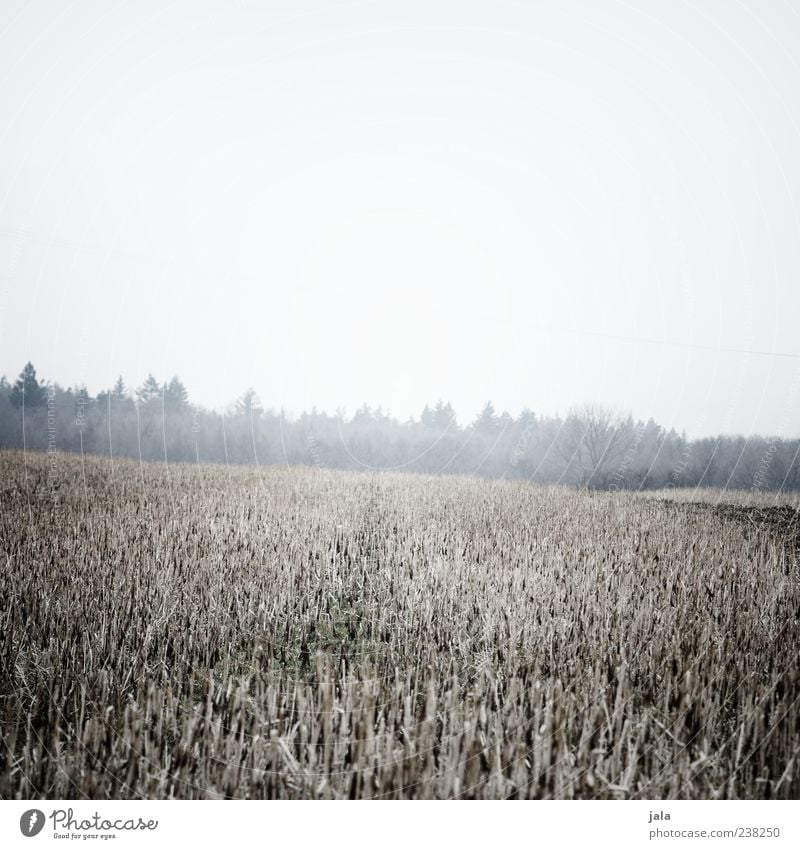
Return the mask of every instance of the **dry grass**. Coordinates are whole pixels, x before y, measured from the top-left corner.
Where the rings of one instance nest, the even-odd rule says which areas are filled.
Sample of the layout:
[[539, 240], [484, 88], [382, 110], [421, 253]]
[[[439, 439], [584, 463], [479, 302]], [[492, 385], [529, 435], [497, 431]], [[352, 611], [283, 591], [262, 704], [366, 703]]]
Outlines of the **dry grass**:
[[679, 503], [703, 502], [712, 505], [731, 505], [765, 508], [789, 506], [800, 510], [800, 493], [795, 492], [783, 493], [773, 492], [752, 488], [748, 490], [726, 490], [707, 488], [672, 489], [652, 490], [642, 493], [651, 498], [669, 500]]
[[799, 787], [798, 652], [800, 590], [795, 549], [767, 529], [629, 494], [592, 494], [506, 482], [296, 470], [144, 465], [71, 457], [27, 456], [0, 456], [2, 574], [0, 795], [4, 797], [99, 798], [153, 797], [494, 798], [797, 798]]

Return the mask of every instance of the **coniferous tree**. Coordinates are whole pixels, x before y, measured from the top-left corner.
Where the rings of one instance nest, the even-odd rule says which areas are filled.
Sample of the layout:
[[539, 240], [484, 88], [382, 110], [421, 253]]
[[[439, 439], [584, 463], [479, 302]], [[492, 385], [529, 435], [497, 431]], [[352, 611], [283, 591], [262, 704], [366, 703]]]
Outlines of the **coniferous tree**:
[[238, 415], [246, 416], [257, 415], [262, 412], [262, 408], [256, 392], [252, 388], [248, 388], [236, 402], [235, 408]]
[[153, 375], [149, 373], [145, 381], [136, 391], [136, 398], [139, 405], [143, 406], [147, 405], [156, 400], [161, 398], [162, 393], [162, 389]]
[[25, 366], [11, 389], [11, 404], [17, 408], [23, 407], [32, 408], [44, 405], [47, 391], [45, 386], [38, 382], [34, 365], [29, 361]]
[[449, 402], [445, 404], [441, 400], [436, 403], [433, 413], [433, 422], [435, 427], [440, 430], [445, 430], [456, 427], [456, 420], [455, 413], [452, 406]]
[[424, 408], [421, 418], [402, 422], [382, 410], [363, 405], [352, 417], [338, 409], [333, 417], [315, 409], [296, 418], [263, 411], [253, 388], [240, 397], [231, 418], [190, 405], [185, 388], [177, 376], [161, 386], [151, 374], [131, 398], [121, 377], [93, 400], [83, 385], [64, 390], [56, 384], [41, 384], [29, 362], [13, 386], [0, 377], [0, 449], [47, 450], [56, 432], [60, 449], [155, 460], [196, 461], [267, 464], [276, 462], [361, 470], [368, 468], [394, 468], [412, 472], [522, 478], [534, 483], [556, 483], [617, 490], [704, 486], [752, 490], [800, 491], [800, 439], [724, 436], [690, 440], [686, 435], [662, 428], [652, 420], [637, 421], [593, 405], [570, 411], [567, 417], [537, 415], [526, 409], [515, 419], [487, 404], [469, 427], [459, 428], [451, 405], [442, 401]]
[[171, 380], [163, 386], [164, 407], [171, 412], [179, 412], [188, 407], [188, 393], [185, 387], [177, 376], [173, 376]]
[[475, 430], [482, 433], [490, 434], [495, 432], [499, 429], [500, 422], [493, 406], [492, 402], [487, 402], [483, 409], [476, 419], [474, 425]]
[[426, 404], [421, 414], [420, 422], [424, 427], [429, 428], [433, 428], [435, 425], [435, 419], [433, 410]]
[[111, 396], [116, 400], [125, 400], [128, 396], [127, 391], [121, 374], [117, 379], [111, 392]]

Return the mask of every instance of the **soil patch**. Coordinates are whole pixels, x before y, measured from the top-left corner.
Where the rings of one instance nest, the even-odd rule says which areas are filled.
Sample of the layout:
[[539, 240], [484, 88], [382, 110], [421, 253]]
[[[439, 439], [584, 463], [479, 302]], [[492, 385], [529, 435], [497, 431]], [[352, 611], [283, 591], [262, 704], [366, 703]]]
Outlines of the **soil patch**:
[[757, 530], [771, 532], [782, 539], [800, 557], [800, 511], [790, 505], [774, 506], [757, 506], [722, 504], [716, 504], [705, 502], [669, 502], [665, 498], [664, 502], [696, 512], [704, 512], [711, 511], [727, 519], [734, 520], [750, 526]]

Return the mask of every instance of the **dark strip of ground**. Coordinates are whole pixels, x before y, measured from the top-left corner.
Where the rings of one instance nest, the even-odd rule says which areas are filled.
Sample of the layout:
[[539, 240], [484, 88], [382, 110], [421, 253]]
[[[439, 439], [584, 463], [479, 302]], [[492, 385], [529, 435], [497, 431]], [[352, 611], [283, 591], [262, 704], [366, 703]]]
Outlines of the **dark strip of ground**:
[[697, 501], [691, 502], [680, 502], [663, 499], [662, 503], [700, 513], [711, 511], [724, 518], [740, 522], [750, 526], [757, 530], [770, 532], [781, 538], [800, 557], [800, 510], [789, 505], [773, 506], [758, 506], [714, 503]]

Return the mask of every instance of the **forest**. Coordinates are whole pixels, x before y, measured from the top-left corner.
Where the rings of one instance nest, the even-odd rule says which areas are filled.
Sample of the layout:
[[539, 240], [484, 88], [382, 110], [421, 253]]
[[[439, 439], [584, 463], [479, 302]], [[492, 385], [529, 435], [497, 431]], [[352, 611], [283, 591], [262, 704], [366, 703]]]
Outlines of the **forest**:
[[262, 406], [254, 390], [248, 389], [226, 410], [209, 410], [192, 403], [186, 388], [178, 377], [161, 382], [150, 374], [141, 386], [129, 390], [121, 376], [113, 386], [92, 396], [84, 386], [65, 387], [39, 378], [29, 362], [13, 382], [0, 377], [0, 449], [63, 452], [164, 461], [267, 466], [278, 464], [354, 470], [391, 470], [432, 474], [469, 475], [571, 485], [589, 489], [624, 490], [700, 487], [770, 492], [800, 490], [800, 440], [765, 436], [723, 435], [692, 440], [651, 420], [643, 421], [599, 405], [587, 404], [562, 416], [544, 415], [527, 408], [516, 417], [496, 410], [489, 401], [472, 423], [460, 424], [451, 404], [440, 400], [424, 408], [418, 418], [401, 421], [380, 409], [364, 405], [350, 416], [312, 410], [295, 417]]

